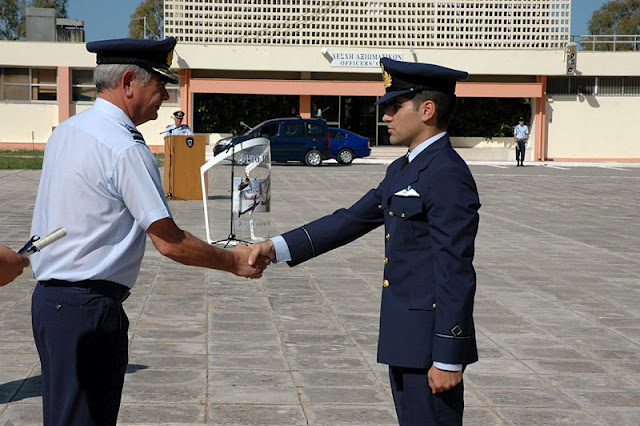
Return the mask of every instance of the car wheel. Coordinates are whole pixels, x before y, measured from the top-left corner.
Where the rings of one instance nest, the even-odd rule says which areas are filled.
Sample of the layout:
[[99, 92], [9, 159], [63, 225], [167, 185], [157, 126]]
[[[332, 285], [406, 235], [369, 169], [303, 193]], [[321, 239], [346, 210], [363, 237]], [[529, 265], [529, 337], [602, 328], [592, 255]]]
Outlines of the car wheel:
[[304, 163], [308, 166], [317, 166], [321, 165], [322, 161], [322, 154], [319, 150], [315, 149], [310, 149], [305, 155], [304, 159]]
[[345, 148], [340, 150], [337, 154], [337, 161], [342, 164], [348, 165], [352, 163], [354, 159], [355, 155], [354, 154], [350, 149]]

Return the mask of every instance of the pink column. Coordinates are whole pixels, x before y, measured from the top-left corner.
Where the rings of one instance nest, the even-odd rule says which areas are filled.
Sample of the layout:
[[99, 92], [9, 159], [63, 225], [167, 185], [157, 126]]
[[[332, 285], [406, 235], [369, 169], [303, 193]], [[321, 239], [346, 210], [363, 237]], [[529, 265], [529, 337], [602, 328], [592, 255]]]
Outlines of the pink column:
[[67, 66], [59, 66], [57, 70], [58, 77], [57, 100], [59, 115], [59, 124], [71, 116], [71, 68]]

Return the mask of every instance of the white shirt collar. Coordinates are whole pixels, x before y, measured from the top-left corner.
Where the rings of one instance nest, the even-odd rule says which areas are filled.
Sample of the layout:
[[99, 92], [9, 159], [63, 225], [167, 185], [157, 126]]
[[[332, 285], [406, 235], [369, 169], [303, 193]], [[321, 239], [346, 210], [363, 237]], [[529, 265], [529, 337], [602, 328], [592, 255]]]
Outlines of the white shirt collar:
[[409, 163], [418, 155], [423, 151], [429, 146], [434, 143], [442, 137], [448, 133], [444, 130], [443, 132], [436, 134], [420, 144], [407, 154]]
[[98, 97], [94, 103], [94, 107], [99, 110], [114, 118], [118, 122], [126, 124], [136, 129], [136, 127], [130, 118], [123, 110], [114, 104], [103, 98]]

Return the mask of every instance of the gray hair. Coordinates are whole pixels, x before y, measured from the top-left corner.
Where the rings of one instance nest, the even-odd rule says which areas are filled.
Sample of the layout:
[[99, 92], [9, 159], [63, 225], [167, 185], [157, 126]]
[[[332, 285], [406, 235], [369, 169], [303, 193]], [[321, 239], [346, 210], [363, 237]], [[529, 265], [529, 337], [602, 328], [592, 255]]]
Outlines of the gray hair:
[[129, 64], [98, 64], [94, 71], [94, 80], [98, 94], [104, 90], [112, 89], [116, 87], [120, 79], [125, 72], [131, 70], [142, 86], [144, 86], [151, 80], [152, 74], [148, 71], [140, 66]]

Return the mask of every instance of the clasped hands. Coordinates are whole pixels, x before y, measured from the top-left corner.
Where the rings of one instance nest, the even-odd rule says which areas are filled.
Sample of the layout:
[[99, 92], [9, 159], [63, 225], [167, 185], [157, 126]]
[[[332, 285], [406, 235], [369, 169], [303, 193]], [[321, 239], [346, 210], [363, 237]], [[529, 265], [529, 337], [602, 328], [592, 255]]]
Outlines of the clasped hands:
[[243, 244], [239, 244], [234, 248], [233, 253], [235, 257], [235, 262], [236, 270], [233, 272], [237, 275], [253, 279], [260, 278], [263, 272], [276, 256], [274, 244], [269, 240], [263, 242], [250, 245]]

